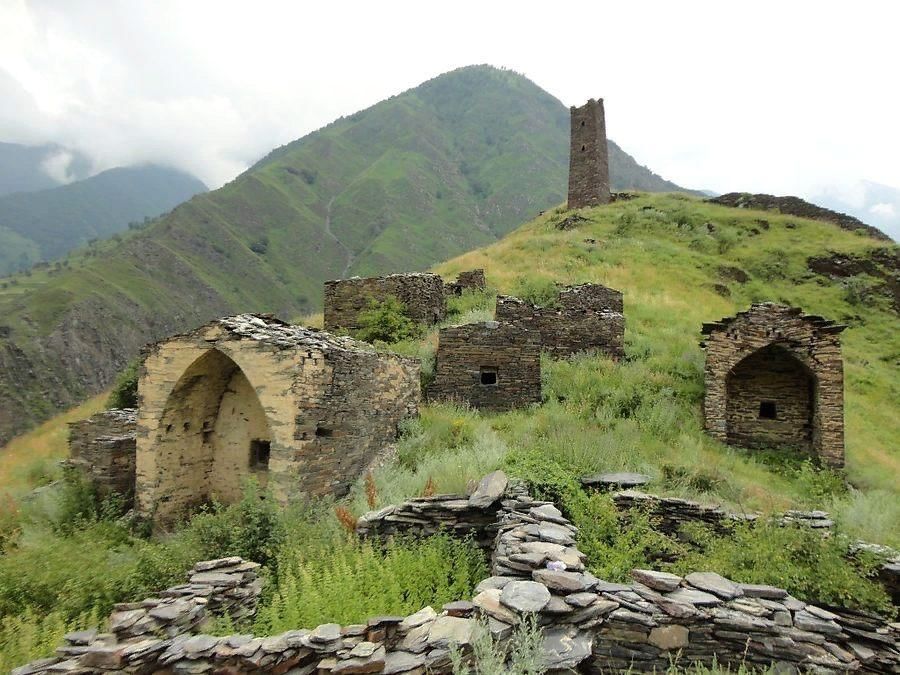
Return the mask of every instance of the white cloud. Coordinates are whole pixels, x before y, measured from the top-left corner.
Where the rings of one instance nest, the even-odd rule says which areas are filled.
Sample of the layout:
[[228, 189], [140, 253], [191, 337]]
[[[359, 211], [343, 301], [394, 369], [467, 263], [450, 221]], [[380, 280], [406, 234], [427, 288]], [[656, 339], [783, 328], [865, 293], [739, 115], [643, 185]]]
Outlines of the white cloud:
[[891, 203], [878, 203], [869, 207], [868, 211], [873, 214], [887, 218], [892, 218], [898, 215], [895, 205]]
[[788, 3], [773, 0], [727, 3], [704, 0], [688, 4], [646, 0], [630, 3], [489, 3], [461, 0], [451, 5], [404, 2], [291, 3], [260, 0], [251, 4], [216, 0], [157, 0], [152, 3], [112, 3], [101, 0], [0, 0], [0, 141], [56, 141], [93, 157], [96, 170], [134, 161], [160, 161], [189, 170], [216, 187], [270, 149], [456, 66], [487, 62], [522, 72], [569, 105], [602, 95], [606, 100], [610, 135], [641, 162], [680, 184], [722, 191], [745, 190], [812, 195], [823, 185], [850, 185], [862, 176], [900, 187], [900, 136], [894, 131], [900, 114], [900, 90], [892, 85], [900, 48], [895, 32], [900, 10], [890, 3], [860, 2], [849, 12], [844, 2]]
[[41, 167], [43, 171], [57, 182], [61, 184], [68, 184], [76, 178], [70, 172], [70, 167], [75, 156], [69, 151], [65, 150], [60, 150], [47, 156], [41, 163]]

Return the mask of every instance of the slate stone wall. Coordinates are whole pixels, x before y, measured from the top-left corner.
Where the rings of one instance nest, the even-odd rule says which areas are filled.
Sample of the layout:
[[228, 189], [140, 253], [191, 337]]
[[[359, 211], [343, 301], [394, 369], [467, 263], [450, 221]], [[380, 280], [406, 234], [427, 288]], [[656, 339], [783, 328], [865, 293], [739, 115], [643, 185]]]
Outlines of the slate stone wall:
[[64, 464], [77, 471], [96, 489], [99, 496], [104, 497], [114, 493], [124, 497], [129, 507], [133, 502], [135, 482], [136, 442], [136, 409], [113, 409], [100, 412], [87, 419], [69, 423], [69, 457]]
[[570, 107], [570, 154], [568, 196], [568, 208], [573, 209], [610, 203], [610, 186], [608, 150], [603, 99], [596, 100], [591, 99], [581, 107]]
[[435, 378], [428, 390], [430, 400], [456, 400], [478, 408], [494, 410], [507, 410], [541, 401], [540, 338], [536, 332], [522, 329], [514, 325], [495, 322], [485, 322], [441, 329], [435, 364]]
[[[586, 568], [586, 557], [576, 545], [578, 531], [553, 504], [531, 498], [521, 485], [509, 485], [500, 471], [485, 478], [472, 496], [456, 496], [457, 505], [416, 511], [423, 534], [436, 528], [428, 513], [445, 522], [449, 511], [479, 509], [497, 515], [491, 576], [477, 585], [473, 599], [450, 602], [438, 611], [428, 606], [408, 616], [380, 616], [358, 625], [326, 624], [267, 637], [190, 634], [198, 625], [191, 599], [245, 597], [231, 607], [251, 609], [259, 593], [254, 570], [238, 558], [197, 564], [188, 585], [177, 591], [189, 600], [176, 609], [166, 597], [119, 607], [111, 618], [113, 627], [132, 627], [101, 635], [88, 631], [68, 635], [57, 656], [14, 669], [13, 675], [33, 675], [66, 672], [92, 673], [205, 672], [241, 673], [448, 674], [453, 670], [448, 649], [452, 643], [469, 656], [476, 633], [476, 620], [484, 621], [493, 639], [507, 644], [515, 625], [528, 615], [535, 615], [542, 630], [541, 669], [545, 671], [594, 672], [667, 672], [673, 664], [740, 667], [776, 667], [781, 672], [897, 672], [900, 668], [900, 626], [869, 614], [805, 603], [778, 587], [737, 583], [708, 571], [679, 576], [654, 570], [634, 569], [631, 583], [611, 583], [596, 578]], [[369, 527], [387, 518], [369, 513], [360, 522]], [[395, 515], [409, 510], [411, 502], [395, 506]], [[145, 621], [146, 630], [132, 628]]]
[[486, 289], [486, 279], [483, 269], [475, 269], [462, 272], [458, 275], [456, 281], [445, 283], [445, 294], [452, 296], [460, 296], [465, 290], [478, 291]]
[[840, 344], [840, 333], [845, 327], [817, 316], [804, 315], [800, 309], [769, 303], [759, 303], [733, 317], [704, 325], [706, 357], [705, 376], [706, 389], [703, 408], [705, 427], [713, 437], [730, 444], [798, 449], [815, 455], [826, 465], [840, 468], [844, 464], [843, 366]]
[[541, 337], [542, 348], [555, 357], [566, 357], [580, 352], [597, 350], [617, 360], [624, 356], [624, 336], [623, 293], [598, 284], [585, 284], [562, 288], [554, 304], [546, 306], [538, 306], [510, 296], [498, 296], [494, 318], [499, 322], [511, 325], [523, 330], [537, 331]]
[[407, 315], [415, 322], [426, 325], [431, 325], [442, 321], [446, 313], [446, 304], [444, 292], [444, 283], [439, 275], [427, 273], [410, 273], [367, 278], [355, 278], [326, 281], [324, 285], [324, 328], [330, 331], [360, 329], [359, 314], [369, 308], [372, 301], [382, 302], [391, 297], [397, 298], [405, 305]]

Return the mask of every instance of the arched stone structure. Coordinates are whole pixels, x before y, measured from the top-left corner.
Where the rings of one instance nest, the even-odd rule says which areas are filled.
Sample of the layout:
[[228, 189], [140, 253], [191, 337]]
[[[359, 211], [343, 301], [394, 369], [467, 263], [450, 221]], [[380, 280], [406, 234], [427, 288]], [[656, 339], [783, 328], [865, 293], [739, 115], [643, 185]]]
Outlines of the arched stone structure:
[[282, 503], [298, 497], [344, 494], [376, 453], [394, 440], [399, 421], [416, 412], [420, 395], [417, 360], [376, 352], [365, 343], [251, 314], [216, 320], [189, 333], [177, 335], [145, 349], [139, 387], [135, 493], [138, 513], [165, 523], [199, 502], [214, 498], [225, 503], [239, 499], [245, 479], [254, 474]]
[[733, 317], [703, 326], [706, 354], [704, 412], [705, 427], [712, 436], [726, 443], [748, 447], [770, 447], [795, 449], [817, 456], [823, 463], [837, 467], [844, 465], [843, 401], [843, 368], [840, 346], [840, 333], [845, 328], [821, 317], [804, 315], [800, 309], [769, 303], [759, 303]]

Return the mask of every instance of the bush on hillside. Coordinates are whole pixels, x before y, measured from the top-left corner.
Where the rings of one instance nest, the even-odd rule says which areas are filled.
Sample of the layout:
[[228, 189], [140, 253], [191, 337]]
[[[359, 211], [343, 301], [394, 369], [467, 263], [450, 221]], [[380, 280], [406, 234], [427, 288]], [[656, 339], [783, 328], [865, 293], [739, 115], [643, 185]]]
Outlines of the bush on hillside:
[[513, 295], [527, 302], [540, 306], [551, 306], [557, 301], [559, 294], [559, 289], [554, 281], [550, 279], [542, 277], [521, 277], [514, 288]]
[[397, 297], [389, 297], [380, 302], [374, 300], [370, 302], [368, 308], [359, 314], [358, 320], [361, 327], [353, 333], [355, 338], [368, 342], [380, 341], [391, 344], [414, 337], [418, 332], [416, 325], [408, 316], [406, 307]]
[[138, 382], [141, 363], [139, 359], [135, 359], [127, 365], [125, 369], [118, 375], [115, 385], [106, 402], [106, 407], [110, 409], [117, 408], [137, 408]]

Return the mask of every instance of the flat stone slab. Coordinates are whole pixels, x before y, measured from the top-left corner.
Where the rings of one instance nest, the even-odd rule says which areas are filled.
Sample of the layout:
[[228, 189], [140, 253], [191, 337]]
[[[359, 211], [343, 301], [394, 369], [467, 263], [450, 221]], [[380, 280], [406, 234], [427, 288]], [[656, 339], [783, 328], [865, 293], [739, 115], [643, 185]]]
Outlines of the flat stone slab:
[[612, 472], [587, 475], [580, 478], [580, 482], [584, 487], [610, 491], [621, 489], [629, 489], [642, 486], [652, 481], [649, 475], [631, 472]]
[[670, 573], [651, 570], [633, 569], [630, 574], [634, 580], [654, 590], [668, 592], [676, 590], [682, 581], [682, 577]]
[[575, 669], [582, 661], [591, 655], [592, 647], [592, 638], [589, 632], [577, 632], [571, 629], [562, 629], [549, 629], [544, 632], [541, 654], [543, 669], [548, 670]]
[[696, 606], [713, 606], [721, 604], [723, 601], [717, 596], [702, 591], [686, 588], [680, 588], [664, 596], [669, 600], [676, 603], [690, 604]]
[[498, 500], [504, 493], [508, 484], [508, 480], [506, 474], [502, 471], [498, 470], [486, 475], [480, 482], [476, 489], [468, 500], [468, 504], [473, 507], [480, 508], [486, 508]]
[[729, 580], [714, 572], [695, 572], [686, 575], [685, 581], [695, 588], [708, 592], [725, 599], [728, 600], [743, 596], [743, 591], [738, 584]]
[[786, 598], [788, 594], [786, 590], [769, 585], [747, 584], [738, 584], [746, 597], [757, 598], [761, 598], [775, 600]]
[[583, 575], [579, 573], [575, 572], [558, 571], [544, 568], [545, 569], [537, 569], [532, 572], [533, 579], [551, 589], [567, 593], [586, 591], [590, 588], [591, 584], [587, 583]]
[[532, 581], [516, 580], [509, 583], [501, 590], [500, 600], [502, 604], [520, 613], [535, 613], [541, 611], [550, 602], [551, 594], [545, 585]]

